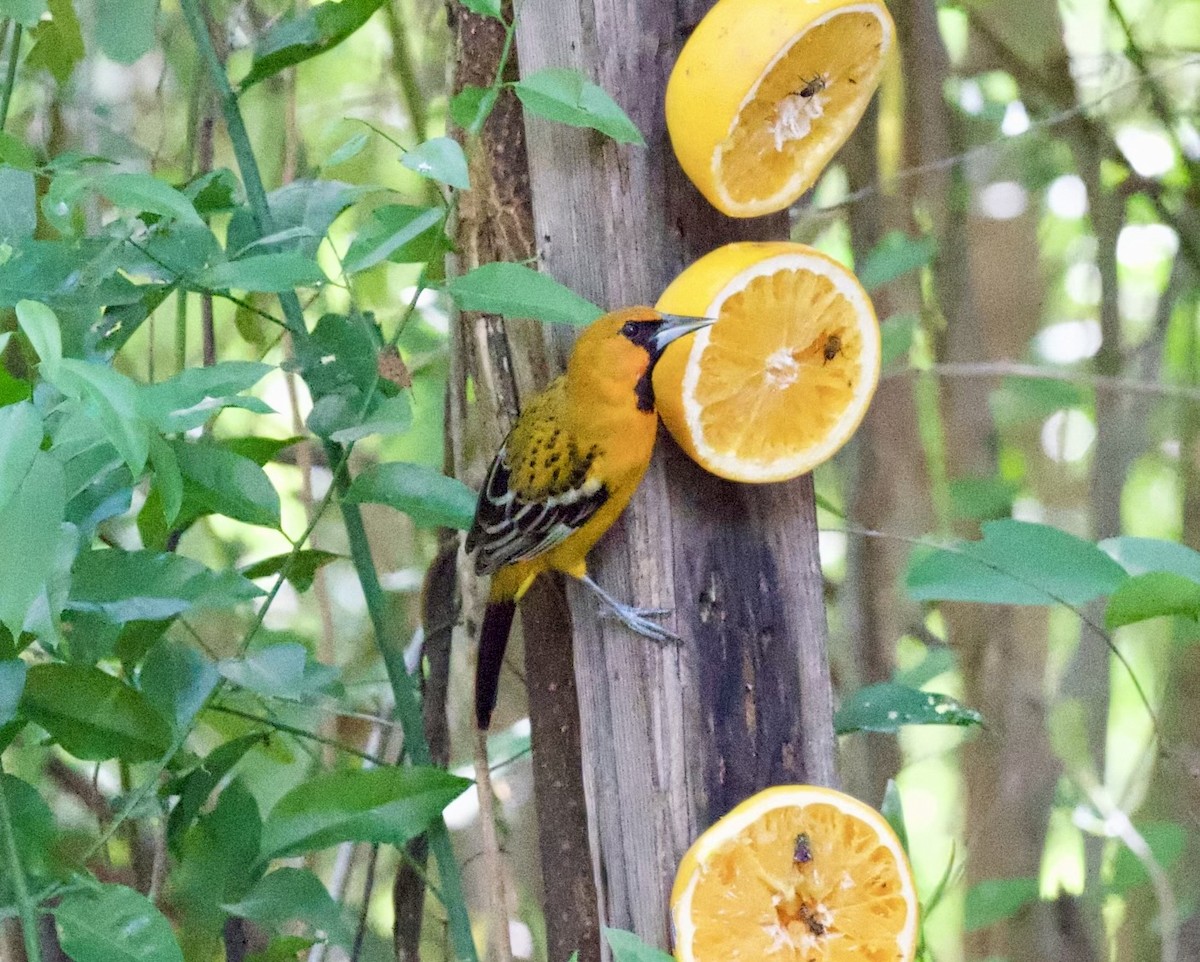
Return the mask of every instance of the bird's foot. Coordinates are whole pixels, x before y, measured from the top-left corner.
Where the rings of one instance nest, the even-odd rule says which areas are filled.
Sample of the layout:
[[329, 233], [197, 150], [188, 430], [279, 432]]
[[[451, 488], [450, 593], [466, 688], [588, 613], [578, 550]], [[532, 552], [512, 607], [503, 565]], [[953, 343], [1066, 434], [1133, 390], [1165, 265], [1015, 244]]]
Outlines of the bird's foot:
[[630, 630], [659, 644], [679, 644], [682, 640], [675, 633], [649, 619], [670, 614], [670, 609], [640, 609], [617, 600], [586, 575], [580, 580], [594, 592], [605, 609], [602, 614], [617, 618]]
[[650, 620], [653, 617], [660, 617], [670, 613], [668, 609], [641, 609], [624, 605], [618, 607], [609, 605], [601, 614], [618, 619], [630, 630], [659, 644], [679, 644], [682, 640], [668, 629]]

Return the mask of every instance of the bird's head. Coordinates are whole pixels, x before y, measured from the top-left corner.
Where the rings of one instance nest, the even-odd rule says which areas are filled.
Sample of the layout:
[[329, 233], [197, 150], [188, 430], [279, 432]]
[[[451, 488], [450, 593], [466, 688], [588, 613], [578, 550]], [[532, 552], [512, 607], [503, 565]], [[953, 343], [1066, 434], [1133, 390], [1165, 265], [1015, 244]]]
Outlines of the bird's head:
[[570, 362], [570, 367], [582, 374], [599, 374], [611, 383], [618, 382], [634, 392], [639, 410], [653, 411], [654, 403], [651, 375], [654, 365], [661, 356], [667, 345], [681, 337], [712, 324], [714, 319], [687, 317], [662, 313], [649, 307], [639, 306], [615, 311], [602, 316], [586, 328], [577, 341]]

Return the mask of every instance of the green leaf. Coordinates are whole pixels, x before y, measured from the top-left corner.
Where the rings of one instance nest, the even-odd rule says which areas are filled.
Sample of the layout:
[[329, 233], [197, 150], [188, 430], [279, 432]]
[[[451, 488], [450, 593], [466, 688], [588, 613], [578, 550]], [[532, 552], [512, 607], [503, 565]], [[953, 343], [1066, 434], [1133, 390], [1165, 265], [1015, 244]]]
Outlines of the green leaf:
[[975, 884], [967, 893], [964, 915], [964, 929], [968, 932], [975, 932], [1011, 917], [1038, 898], [1039, 890], [1038, 880], [1033, 878], [990, 879]]
[[48, 578], [54, 569], [66, 503], [63, 468], [52, 455], [39, 451], [17, 489], [0, 512], [0, 567], [0, 623], [15, 637], [19, 636], [35, 603], [45, 589]]
[[867, 290], [872, 291], [910, 272], [928, 265], [936, 254], [936, 243], [932, 237], [911, 238], [898, 230], [893, 230], [883, 237], [876, 246], [867, 256], [861, 268], [857, 273], [859, 281]]
[[214, 411], [230, 406], [239, 407], [261, 413], [272, 413], [271, 409], [256, 398], [240, 397], [241, 392], [248, 390], [274, 369], [271, 365], [245, 361], [224, 361], [208, 367], [190, 367], [165, 381], [143, 387], [141, 391], [142, 408], [163, 433], [180, 433], [204, 425], [212, 416]]
[[432, 207], [417, 207], [399, 204], [382, 206], [372, 211], [371, 218], [359, 233], [351, 245], [344, 260], [345, 271], [352, 274], [368, 269], [386, 259], [396, 263], [423, 263], [432, 259], [433, 255], [445, 250], [446, 239], [442, 229], [445, 217], [444, 209]]
[[894, 362], [908, 356], [921, 321], [917, 314], [898, 314], [881, 323], [881, 367], [886, 369]]
[[310, 870], [284, 867], [265, 875], [252, 890], [239, 902], [223, 906], [232, 915], [249, 919], [276, 931], [285, 923], [295, 920], [301, 921], [317, 938], [326, 938], [335, 944], [348, 945], [352, 939], [339, 905], [334, 901], [323, 884]]
[[251, 460], [210, 441], [195, 442], [175, 441], [172, 445], [185, 485], [187, 500], [205, 511], [224, 515], [247, 523], [278, 529], [280, 524], [280, 499], [264, 470]]
[[4, 204], [0, 206], [0, 242], [14, 244], [32, 238], [37, 222], [35, 184], [32, 173], [9, 166], [0, 166], [0, 196], [4, 197]]
[[280, 800], [264, 822], [262, 856], [268, 860], [317, 850], [347, 841], [376, 843], [399, 846], [425, 831], [446, 806], [473, 783], [436, 768], [415, 766], [411, 767], [335, 772], [318, 775], [299, 785]]
[[1012, 511], [1013, 501], [1019, 489], [1019, 485], [998, 477], [961, 477], [950, 480], [949, 489], [955, 516], [983, 520], [1010, 518]]
[[345, 497], [348, 502], [386, 504], [409, 515], [418, 526], [427, 527], [443, 526], [465, 530], [469, 528], [474, 518], [477, 495], [461, 482], [425, 466], [398, 462], [374, 465], [356, 477]]
[[989, 397], [989, 407], [998, 427], [1016, 426], [1035, 420], [1040, 420], [1057, 411], [1082, 405], [1086, 399], [1086, 390], [1080, 385], [1067, 382], [1036, 378], [1007, 377]]
[[31, 28], [37, 25], [43, 13], [48, 11], [46, 0], [0, 0], [0, 18], [17, 20], [24, 28]]
[[268, 293], [280, 293], [300, 287], [310, 287], [325, 284], [328, 278], [314, 260], [300, 253], [286, 251], [251, 256], [219, 264], [204, 272], [194, 279], [196, 285], [205, 290], [239, 290]]
[[27, 669], [25, 663], [19, 659], [11, 658], [0, 661], [0, 726], [6, 725], [16, 717], [17, 709], [25, 683]]
[[211, 751], [201, 764], [187, 774], [172, 791], [180, 797], [168, 816], [167, 829], [167, 839], [169, 848], [177, 854], [181, 851], [185, 837], [209, 799], [210, 795], [250, 750], [265, 743], [268, 736], [262, 732], [257, 732], [225, 742]]
[[155, 43], [159, 0], [97, 0], [94, 20], [97, 40], [102, 51], [108, 58], [118, 63], [131, 65], [152, 49]]
[[91, 666], [79, 664], [45, 663], [29, 668], [20, 708], [21, 714], [47, 730], [55, 741], [77, 758], [98, 761], [118, 757], [130, 762], [147, 761], [161, 757], [171, 744], [171, 732], [166, 722], [141, 694], [111, 675]]
[[100, 612], [111, 622], [121, 624], [137, 620], [152, 621], [168, 619], [196, 607], [227, 607], [261, 595], [261, 589], [232, 571], [216, 572], [193, 560], [177, 554], [113, 549], [100, 549], [82, 553], [75, 563], [68, 606], [71, 610]]
[[[1152, 858], [1165, 870], [1169, 870], [1179, 859], [1187, 845], [1188, 833], [1183, 826], [1170, 822], [1139, 822], [1134, 825], [1149, 847]], [[1136, 887], [1149, 883], [1150, 879], [1142, 860], [1123, 845], [1118, 851], [1112, 869], [1112, 877], [1107, 889], [1115, 894], [1124, 895]]]
[[369, 142], [370, 136], [366, 131], [356, 133], [335, 149], [324, 164], [325, 168], [334, 167], [347, 162], [359, 155]]
[[1145, 574], [1132, 576], [1120, 585], [1110, 598], [1105, 614], [1105, 627], [1112, 629], [1155, 618], [1176, 615], [1200, 619], [1200, 583], [1170, 572], [1152, 572]]
[[904, 725], [939, 725], [968, 726], [982, 724], [982, 717], [978, 711], [967, 707], [948, 695], [927, 692], [888, 682], [861, 688], [845, 700], [835, 716], [835, 731], [841, 735], [862, 731], [896, 733]]
[[446, 289], [462, 310], [496, 314], [512, 318], [532, 318], [551, 322], [584, 325], [592, 322], [603, 313], [601, 309], [548, 276], [519, 264], [507, 262], [496, 262], [484, 265], [450, 281]]
[[327, 690], [337, 682], [338, 670], [310, 659], [308, 650], [300, 643], [288, 642], [269, 646], [241, 658], [225, 658], [217, 664], [217, 670], [224, 677], [238, 686], [265, 696], [290, 700], [300, 700], [309, 695]]
[[1050, 526], [1011, 520], [984, 523], [982, 541], [957, 543], [959, 550], [916, 550], [910, 559], [905, 585], [911, 598], [918, 600], [943, 600], [1018, 605], [1083, 604], [1097, 597], [1111, 594], [1126, 577], [1124, 570], [1096, 546]]
[[281, 554], [261, 560], [241, 570], [242, 577], [254, 579], [276, 576], [287, 566], [287, 580], [300, 592], [304, 592], [311, 588], [317, 571], [322, 567], [345, 556], [325, 551], [313, 549], [303, 549], [299, 551]]
[[25, 401], [0, 408], [0, 511], [5, 507], [28, 473], [41, 446], [44, 434], [42, 418], [32, 403]]
[[267, 197], [274, 231], [270, 237], [261, 237], [254, 218], [247, 207], [239, 208], [231, 219], [227, 231], [227, 251], [238, 252], [232, 259], [240, 259], [243, 252], [253, 249], [260, 253], [298, 253], [315, 262], [320, 244], [334, 221], [362, 195], [376, 189], [369, 186], [357, 186], [334, 180], [322, 179], [298, 179], [275, 190]]
[[220, 168], [200, 174], [192, 179], [182, 190], [192, 202], [197, 212], [204, 218], [219, 213], [228, 213], [237, 208], [241, 194], [240, 184], [235, 174], [227, 168]]
[[898, 787], [893, 779], [888, 778], [880, 810], [900, 841], [903, 848], [907, 853], [909, 845], [902, 801]]
[[161, 500], [163, 519], [168, 527], [174, 524], [178, 517], [182, 507], [183, 497], [183, 479], [177, 459], [171, 446], [158, 435], [152, 435], [150, 445], [150, 458], [154, 471], [154, 489]]
[[465, 8], [473, 13], [483, 16], [491, 17], [503, 21], [500, 0], [461, 0], [462, 4]]
[[89, 891], [73, 891], [65, 895], [53, 911], [62, 948], [76, 962], [183, 962], [183, 956], [170, 924], [148, 898], [122, 885], [106, 884]]
[[317, 56], [335, 47], [361, 27], [382, 4], [384, 0], [341, 0], [341, 2], [325, 2], [307, 10], [299, 16], [284, 20], [272, 27], [257, 43], [251, 68], [241, 85], [243, 90], [289, 67]]
[[[165, 182], [149, 174], [133, 173], [109, 173], [96, 176], [93, 181], [94, 189], [116, 206], [140, 212], [149, 212], [163, 218], [199, 225], [203, 223], [188, 197]], [[125, 4], [129, 0], [116, 0]]]
[[602, 926], [602, 932], [611, 950], [614, 962], [672, 962], [672, 956], [661, 950], [644, 942], [632, 932]]
[[178, 869], [174, 876], [174, 888], [191, 916], [207, 919], [209, 927], [219, 930], [227, 915], [220, 905], [240, 900], [262, 876], [263, 866], [254, 856], [261, 846], [262, 823], [256, 800], [240, 779], [235, 779], [221, 792], [216, 805], [211, 812], [201, 816], [182, 841]]
[[85, 402], [104, 428], [109, 439], [129, 468], [135, 478], [141, 475], [149, 455], [149, 427], [140, 415], [138, 400], [138, 385], [129, 378], [110, 367], [73, 358], [65, 358], [55, 364], [51, 372], [43, 371], [43, 375], [67, 396]]
[[375, 434], [386, 435], [402, 434], [408, 431], [412, 425], [412, 409], [407, 397], [401, 394], [390, 398], [382, 397], [377, 393], [370, 408], [363, 416], [359, 423], [333, 431], [329, 435], [330, 439], [340, 444], [349, 444]]
[[642, 134], [618, 104], [600, 87], [588, 81], [578, 71], [560, 68], [547, 68], [523, 78], [513, 85], [516, 94], [528, 111], [559, 123], [598, 130], [619, 143], [646, 145]]
[[8, 132], [0, 131], [0, 162], [17, 169], [33, 173], [39, 165], [37, 153], [23, 140]]
[[191, 648], [169, 639], [163, 639], [153, 646], [146, 656], [138, 676], [139, 687], [151, 705], [179, 729], [186, 727], [201, 709], [220, 680], [215, 666], [200, 653]]
[[372, 405], [379, 379], [377, 341], [369, 319], [359, 314], [346, 315], [326, 314], [320, 320], [309, 338], [296, 346], [296, 365], [301, 372], [315, 402], [308, 419], [308, 427], [320, 437], [328, 437], [334, 432], [359, 425]]
[[301, 952], [305, 952], [320, 940], [298, 936], [282, 936], [272, 940], [264, 951], [252, 953], [246, 956], [244, 962], [295, 962]]
[[51, 15], [50, 20], [41, 20], [32, 32], [34, 44], [25, 61], [25, 67], [32, 69], [40, 67], [48, 69], [60, 86], [68, 83], [75, 66], [86, 56], [80, 24], [73, 7], [72, 0], [48, 0], [47, 7]]
[[472, 134], [477, 134], [483, 128], [495, 105], [499, 92], [494, 88], [487, 88], [471, 85], [467, 85], [451, 99], [449, 106], [450, 115], [455, 124]]
[[234, 453], [250, 459], [261, 467], [277, 458], [280, 452], [306, 439], [298, 436], [280, 439], [254, 436], [249, 437], [226, 438], [221, 441], [221, 446]]
[[470, 188], [467, 160], [459, 144], [450, 137], [439, 137], [426, 141], [406, 152], [400, 161], [402, 165], [428, 179], [447, 184], [452, 187], [466, 190]]
[[[57, 840], [54, 817], [46, 802], [32, 785], [12, 775], [0, 772], [0, 788], [3, 792], [11, 815], [13, 832], [22, 865], [31, 880], [48, 875], [53, 865], [55, 844]], [[12, 887], [11, 872], [0, 872], [0, 906], [13, 905], [17, 899]], [[4, 738], [0, 733], [0, 744]]]
[[21, 300], [16, 305], [16, 312], [19, 326], [44, 365], [55, 366], [63, 359], [62, 342], [60, 325], [57, 317], [51, 309], [43, 304], [28, 300]]
[[1200, 583], [1200, 553], [1184, 545], [1175, 542], [1157, 539], [1125, 536], [1107, 539], [1099, 543], [1100, 549], [1110, 556], [1132, 576], [1153, 572], [1170, 572]]

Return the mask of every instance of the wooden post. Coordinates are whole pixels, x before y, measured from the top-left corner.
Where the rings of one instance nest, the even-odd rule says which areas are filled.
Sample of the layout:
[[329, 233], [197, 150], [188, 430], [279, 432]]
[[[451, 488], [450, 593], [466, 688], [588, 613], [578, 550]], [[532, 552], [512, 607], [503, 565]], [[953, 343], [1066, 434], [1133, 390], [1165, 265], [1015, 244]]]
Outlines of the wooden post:
[[[679, 858], [704, 826], [759, 788], [784, 782], [836, 783], [825, 621], [811, 479], [754, 487], [723, 482], [698, 468], [662, 433], [654, 461], [631, 508], [591, 556], [596, 580], [625, 601], [673, 610], [672, 625], [685, 641], [681, 647], [659, 647], [600, 617], [588, 592], [569, 587], [580, 710], [584, 782], [600, 918], [607, 925], [632, 929], [649, 942], [668, 945], [668, 896]], [[538, 254], [548, 273], [604, 307], [653, 302], [671, 279], [698, 256], [727, 241], [786, 237], [784, 216], [737, 222], [714, 211], [687, 182], [670, 151], [663, 115], [664, 85], [680, 46], [709, 5], [706, 0], [523, 0], [518, 9], [518, 49], [523, 76], [545, 67], [576, 67], [616, 98], [643, 132], [649, 147], [618, 146], [598, 134], [526, 117], [526, 127]], [[570, 333], [558, 328], [552, 335], [552, 352], [560, 366], [570, 349]]]

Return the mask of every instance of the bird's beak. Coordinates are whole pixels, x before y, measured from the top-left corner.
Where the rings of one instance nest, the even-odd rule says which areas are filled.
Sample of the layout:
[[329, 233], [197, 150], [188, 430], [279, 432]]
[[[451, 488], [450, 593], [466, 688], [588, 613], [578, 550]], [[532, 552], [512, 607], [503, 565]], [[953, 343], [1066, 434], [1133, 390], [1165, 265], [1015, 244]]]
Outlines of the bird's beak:
[[652, 338], [654, 357], [658, 357], [667, 345], [681, 337], [709, 326], [716, 322], [716, 318], [698, 318], [667, 314], [662, 314], [663, 324]]

